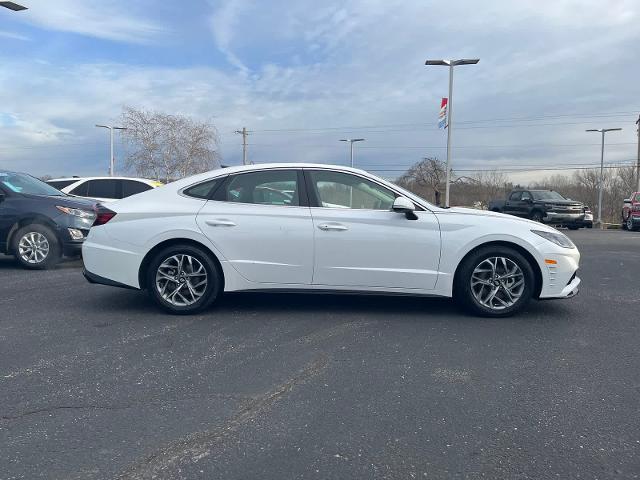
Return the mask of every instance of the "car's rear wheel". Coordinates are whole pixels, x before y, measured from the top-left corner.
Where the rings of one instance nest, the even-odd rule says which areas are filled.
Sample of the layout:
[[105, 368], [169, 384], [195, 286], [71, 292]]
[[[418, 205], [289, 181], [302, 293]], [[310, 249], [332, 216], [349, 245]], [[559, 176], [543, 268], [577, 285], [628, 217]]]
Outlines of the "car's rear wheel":
[[570, 230], [578, 230], [580, 227], [576, 225], [569, 225], [566, 227]]
[[51, 268], [57, 264], [61, 258], [61, 248], [57, 237], [53, 230], [44, 225], [36, 224], [32, 224], [21, 228], [13, 235], [12, 248], [12, 252], [23, 267], [31, 269], [46, 269]]
[[152, 299], [163, 309], [174, 314], [189, 314], [201, 311], [209, 306], [216, 300], [220, 293], [222, 285], [222, 273], [218, 266], [204, 249], [191, 245], [186, 244], [171, 246], [161, 251], [149, 262], [146, 274], [146, 285]]
[[527, 259], [516, 250], [506, 247], [493, 247], [489, 246], [478, 250], [467, 257], [460, 266], [456, 276], [454, 287], [454, 299], [459, 302], [467, 310], [478, 315], [490, 317], [504, 317], [512, 315], [524, 308], [531, 298], [535, 288], [535, 277], [532, 267]]

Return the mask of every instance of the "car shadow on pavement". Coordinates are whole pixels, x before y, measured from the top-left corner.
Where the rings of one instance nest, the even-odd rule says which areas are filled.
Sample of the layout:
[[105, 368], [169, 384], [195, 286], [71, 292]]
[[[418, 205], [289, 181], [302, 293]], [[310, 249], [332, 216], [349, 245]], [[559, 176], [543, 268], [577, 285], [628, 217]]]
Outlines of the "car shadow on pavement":
[[[383, 319], [414, 320], [423, 321], [427, 319], [478, 321], [488, 320], [499, 321], [532, 321], [530, 320], [556, 321], [567, 316], [571, 313], [557, 302], [544, 302], [532, 301], [525, 311], [520, 314], [502, 319], [485, 319], [466, 313], [452, 300], [447, 298], [348, 294], [273, 293], [235, 292], [223, 294], [217, 303], [198, 315], [210, 319], [235, 318], [239, 315], [271, 317], [303, 316], [308, 317], [329, 317], [344, 316], [352, 321], [354, 316]], [[145, 292], [96, 286], [104, 292], [92, 299], [90, 307], [115, 314], [123, 314], [147, 317], [151, 312], [166, 318], [182, 318], [164, 312], [158, 308]]]
[[[0, 255], [0, 271], [37, 271], [39, 270], [30, 270], [23, 267], [14, 256]], [[78, 257], [73, 258], [63, 258], [52, 270], [80, 268], [82, 267], [82, 260]]]

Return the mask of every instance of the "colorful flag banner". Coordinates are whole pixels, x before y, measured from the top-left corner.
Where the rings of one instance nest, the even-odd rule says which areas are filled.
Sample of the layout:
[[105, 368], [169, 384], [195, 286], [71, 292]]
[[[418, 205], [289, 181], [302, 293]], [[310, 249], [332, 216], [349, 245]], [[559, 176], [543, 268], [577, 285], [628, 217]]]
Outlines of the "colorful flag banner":
[[438, 128], [443, 129], [447, 128], [447, 116], [448, 98], [442, 98], [440, 112], [439, 111], [438, 122]]

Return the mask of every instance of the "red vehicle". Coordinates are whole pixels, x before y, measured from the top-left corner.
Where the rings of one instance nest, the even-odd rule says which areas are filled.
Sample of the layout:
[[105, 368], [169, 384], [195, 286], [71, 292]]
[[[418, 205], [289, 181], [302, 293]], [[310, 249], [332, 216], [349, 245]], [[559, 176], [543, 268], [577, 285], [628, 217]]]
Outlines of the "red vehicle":
[[623, 228], [631, 231], [640, 230], [640, 192], [634, 192], [630, 197], [624, 200], [622, 212], [622, 226]]

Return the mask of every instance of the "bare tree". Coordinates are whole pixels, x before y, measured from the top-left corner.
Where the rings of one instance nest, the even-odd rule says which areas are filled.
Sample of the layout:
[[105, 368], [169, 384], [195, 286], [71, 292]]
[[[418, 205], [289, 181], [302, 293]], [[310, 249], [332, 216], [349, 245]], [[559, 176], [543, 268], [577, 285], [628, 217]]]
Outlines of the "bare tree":
[[446, 175], [446, 165], [441, 161], [436, 158], [424, 158], [423, 160], [413, 165], [403, 176], [398, 179], [398, 183], [415, 192], [429, 199], [433, 198], [433, 201], [440, 206], [441, 193], [444, 188], [444, 184]]
[[122, 115], [122, 125], [127, 128], [122, 132], [129, 151], [125, 163], [126, 168], [134, 170], [137, 175], [155, 178], [166, 182], [219, 167], [218, 134], [213, 124], [197, 122], [187, 116], [166, 114], [159, 112], [141, 110], [125, 106]]

